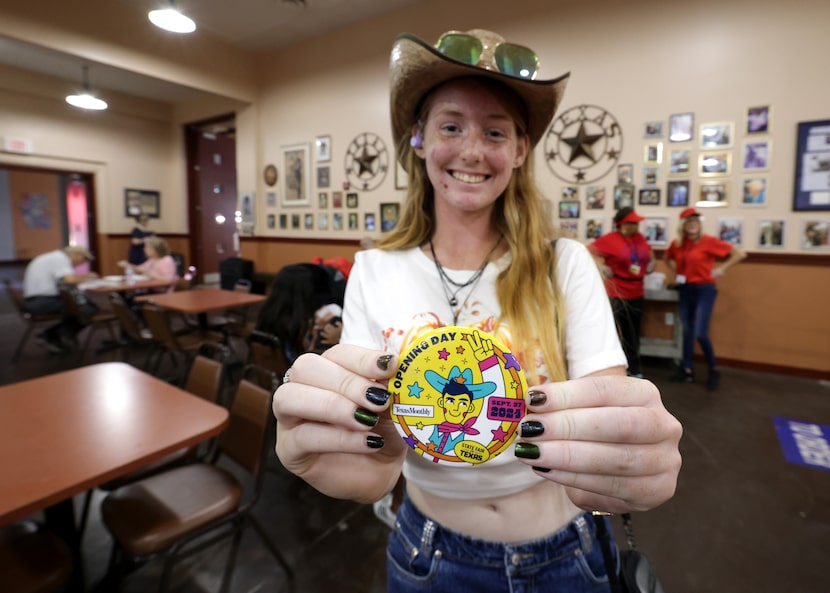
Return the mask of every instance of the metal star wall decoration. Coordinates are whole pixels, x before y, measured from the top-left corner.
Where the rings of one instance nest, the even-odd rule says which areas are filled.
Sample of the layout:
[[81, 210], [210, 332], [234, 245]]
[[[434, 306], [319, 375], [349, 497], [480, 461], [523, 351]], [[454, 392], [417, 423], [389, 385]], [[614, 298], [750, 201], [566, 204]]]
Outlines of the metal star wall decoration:
[[545, 160], [552, 173], [564, 181], [578, 184], [589, 183], [602, 177], [615, 167], [622, 149], [622, 134], [620, 126], [612, 114], [603, 108], [592, 105], [580, 105], [564, 111], [552, 122], [545, 139]]
[[347, 148], [345, 160], [345, 170], [346, 176], [353, 187], [366, 191], [374, 190], [383, 182], [389, 167], [389, 153], [383, 141], [377, 135], [370, 132], [365, 132], [356, 137]]

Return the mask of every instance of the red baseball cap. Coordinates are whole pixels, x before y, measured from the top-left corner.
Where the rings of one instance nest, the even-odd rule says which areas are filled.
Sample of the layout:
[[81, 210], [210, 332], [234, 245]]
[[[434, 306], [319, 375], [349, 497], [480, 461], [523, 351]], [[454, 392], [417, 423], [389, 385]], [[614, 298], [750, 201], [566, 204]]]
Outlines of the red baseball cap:
[[614, 217], [614, 221], [615, 225], [620, 225], [624, 223], [637, 223], [646, 219], [644, 217], [640, 216], [630, 207], [624, 207], [619, 210]]
[[680, 214], [680, 218], [683, 219], [693, 216], [700, 216], [700, 213], [694, 208], [689, 207], [683, 210]]

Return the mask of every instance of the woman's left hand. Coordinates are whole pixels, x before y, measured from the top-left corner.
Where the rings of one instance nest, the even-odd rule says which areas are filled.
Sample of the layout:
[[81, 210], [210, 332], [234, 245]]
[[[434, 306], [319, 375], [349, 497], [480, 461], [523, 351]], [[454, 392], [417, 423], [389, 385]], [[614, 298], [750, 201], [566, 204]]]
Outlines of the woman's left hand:
[[657, 506], [673, 496], [681, 464], [678, 446], [682, 431], [681, 424], [664, 408], [658, 389], [650, 381], [619, 375], [604, 374], [556, 383], [550, 383], [529, 389], [535, 404], [528, 407], [528, 413], [522, 422], [522, 435], [535, 434], [520, 438], [516, 449], [523, 454], [522, 461], [534, 467], [539, 475], [564, 486], [571, 501], [580, 508], [617, 513], [644, 510]]

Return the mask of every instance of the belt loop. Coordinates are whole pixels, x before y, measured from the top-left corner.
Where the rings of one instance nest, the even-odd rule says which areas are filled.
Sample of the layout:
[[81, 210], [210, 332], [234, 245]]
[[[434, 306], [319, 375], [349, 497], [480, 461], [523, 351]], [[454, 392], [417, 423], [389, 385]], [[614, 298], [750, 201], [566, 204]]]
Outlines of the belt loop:
[[589, 527], [584, 515], [582, 514], [575, 518], [573, 522], [576, 528], [584, 554], [590, 554], [593, 546], [593, 538]]
[[427, 555], [431, 553], [436, 527], [436, 523], [430, 519], [427, 518], [423, 526], [420, 543], [421, 552]]

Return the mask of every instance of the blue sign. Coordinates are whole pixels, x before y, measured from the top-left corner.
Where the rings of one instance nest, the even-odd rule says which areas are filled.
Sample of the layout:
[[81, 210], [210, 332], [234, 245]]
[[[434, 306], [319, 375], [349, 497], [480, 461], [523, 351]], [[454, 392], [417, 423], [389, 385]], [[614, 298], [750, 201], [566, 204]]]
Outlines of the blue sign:
[[820, 469], [830, 472], [830, 426], [778, 417], [772, 417], [776, 429], [777, 435], [787, 461]]

